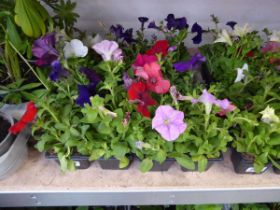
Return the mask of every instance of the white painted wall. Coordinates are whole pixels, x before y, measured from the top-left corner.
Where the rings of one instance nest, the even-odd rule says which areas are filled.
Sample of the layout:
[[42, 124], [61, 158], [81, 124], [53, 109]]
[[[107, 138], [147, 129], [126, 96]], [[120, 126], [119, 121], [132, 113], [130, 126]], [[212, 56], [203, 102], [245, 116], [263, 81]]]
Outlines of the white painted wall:
[[190, 24], [197, 22], [203, 26], [206, 27], [210, 25], [210, 14], [214, 14], [219, 17], [222, 24], [223, 24], [230, 20], [234, 20], [241, 24], [250, 23], [254, 29], [262, 29], [265, 27], [276, 30], [276, 29], [280, 30], [280, 0], [76, 0], [77, 4], [77, 12], [81, 15], [78, 25], [81, 29], [98, 32], [102, 31], [102, 27], [98, 23], [98, 21], [102, 21], [107, 28], [113, 24], [121, 23], [126, 27], [136, 27], [140, 25], [137, 19], [140, 16], [146, 16], [153, 20], [159, 21], [165, 18], [170, 13], [174, 13], [176, 17], [186, 16]]

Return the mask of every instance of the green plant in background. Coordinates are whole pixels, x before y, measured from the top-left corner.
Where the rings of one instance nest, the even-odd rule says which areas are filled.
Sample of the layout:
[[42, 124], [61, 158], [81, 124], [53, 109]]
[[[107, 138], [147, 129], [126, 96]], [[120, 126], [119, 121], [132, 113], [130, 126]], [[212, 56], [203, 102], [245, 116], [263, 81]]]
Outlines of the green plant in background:
[[[232, 145], [238, 152], [242, 153], [250, 160], [254, 160], [254, 168], [257, 173], [261, 172], [266, 165], [270, 161], [275, 162], [274, 159], [279, 159], [279, 155], [278, 150], [280, 143], [280, 127], [279, 118], [272, 112], [266, 108], [261, 114], [257, 115], [244, 111], [238, 114], [235, 119], [236, 124], [232, 131], [235, 140], [234, 140]], [[275, 165], [279, 167], [276, 162]], [[258, 119], [261, 118], [261, 120]]]
[[221, 210], [223, 209], [223, 205], [221, 203], [220, 205], [218, 204], [214, 205], [216, 204], [209, 205], [211, 204], [207, 205], [178, 205], [176, 206], [176, 210]]
[[79, 16], [74, 10], [75, 10], [76, 6], [77, 3], [70, 0], [43, 0], [53, 11], [55, 14], [52, 18], [54, 22], [55, 26], [57, 26], [60, 28], [65, 30], [65, 31], [68, 35], [72, 35], [75, 30], [77, 31], [78, 29], [74, 27], [75, 23], [76, 23]]
[[15, 21], [18, 26], [21, 27], [22, 30], [27, 36], [37, 38], [42, 35], [46, 34], [46, 27], [45, 22], [49, 17], [48, 13], [47, 12], [43, 6], [36, 0], [15, 0]]

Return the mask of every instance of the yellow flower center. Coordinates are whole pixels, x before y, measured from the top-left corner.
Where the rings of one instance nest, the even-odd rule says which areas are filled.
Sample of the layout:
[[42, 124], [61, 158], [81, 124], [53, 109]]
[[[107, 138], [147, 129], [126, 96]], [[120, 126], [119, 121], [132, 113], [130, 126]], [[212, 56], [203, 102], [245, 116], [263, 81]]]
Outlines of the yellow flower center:
[[168, 125], [169, 123], [169, 119], [165, 119], [164, 122], [165, 125]]

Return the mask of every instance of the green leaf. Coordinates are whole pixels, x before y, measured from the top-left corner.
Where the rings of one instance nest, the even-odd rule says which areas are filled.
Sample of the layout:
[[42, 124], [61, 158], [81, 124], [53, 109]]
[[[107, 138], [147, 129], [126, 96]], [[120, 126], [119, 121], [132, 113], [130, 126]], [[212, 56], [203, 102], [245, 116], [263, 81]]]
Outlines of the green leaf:
[[105, 151], [102, 149], [95, 149], [91, 151], [91, 156], [90, 154], [89, 160], [97, 160], [105, 154]]
[[59, 153], [58, 152], [58, 156], [60, 164], [61, 169], [63, 172], [67, 171], [68, 167], [68, 162], [65, 156], [63, 155], [65, 154]]
[[162, 163], [165, 161], [167, 155], [165, 151], [163, 150], [159, 150], [156, 154], [155, 159], [157, 162]]
[[195, 168], [195, 164], [190, 157], [189, 157], [185, 155], [182, 157], [177, 157], [175, 158], [178, 164], [190, 170], [194, 170]]
[[146, 158], [145, 159], [141, 161], [140, 166], [140, 171], [143, 172], [148, 172], [153, 166], [153, 161], [151, 160], [152, 159]]
[[76, 129], [72, 127], [70, 129], [70, 134], [76, 137], [80, 137], [81, 136], [80, 132]]
[[207, 158], [206, 158], [203, 156], [201, 156], [200, 160], [198, 162], [198, 168], [199, 172], [202, 172], [206, 170], [207, 165], [208, 161]]
[[125, 157], [126, 154], [130, 152], [128, 151], [130, 151], [128, 147], [122, 144], [119, 143], [117, 144], [112, 145], [113, 153], [113, 154], [116, 158], [120, 159], [124, 157]]
[[119, 166], [119, 168], [124, 168], [128, 166], [130, 161], [129, 160], [128, 158], [124, 156], [124, 157], [120, 159]]

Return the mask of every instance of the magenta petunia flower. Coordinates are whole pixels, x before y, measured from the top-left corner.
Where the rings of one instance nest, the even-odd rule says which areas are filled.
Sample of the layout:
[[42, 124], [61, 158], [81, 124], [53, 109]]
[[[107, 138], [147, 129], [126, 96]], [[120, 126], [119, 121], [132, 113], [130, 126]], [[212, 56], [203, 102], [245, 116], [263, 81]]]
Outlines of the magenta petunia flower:
[[93, 46], [92, 48], [99, 54], [101, 55], [103, 60], [106, 61], [111, 61], [109, 60], [117, 61], [122, 60], [123, 56], [122, 55], [122, 51], [119, 47], [118, 43], [114, 41], [105, 40], [101, 41], [101, 42], [94, 45]]
[[184, 113], [180, 111], [173, 109], [171, 106], [167, 105], [162, 105], [157, 108], [157, 109], [154, 117], [152, 121], [152, 128], [156, 130], [160, 134], [162, 138], [168, 141], [173, 141], [177, 139], [186, 129], [187, 125], [184, 121]]

